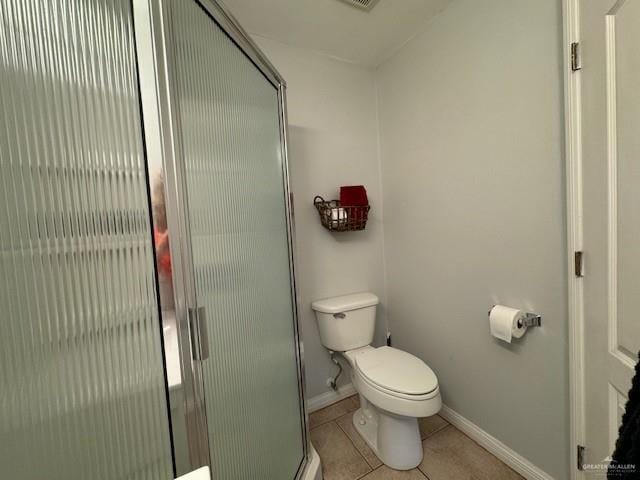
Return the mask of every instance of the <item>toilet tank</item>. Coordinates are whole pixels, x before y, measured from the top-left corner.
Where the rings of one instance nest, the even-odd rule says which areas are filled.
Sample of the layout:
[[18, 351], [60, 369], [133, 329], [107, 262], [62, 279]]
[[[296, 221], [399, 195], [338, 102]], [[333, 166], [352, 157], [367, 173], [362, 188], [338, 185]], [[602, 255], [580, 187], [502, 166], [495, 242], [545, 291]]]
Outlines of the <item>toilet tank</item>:
[[376, 310], [379, 300], [375, 294], [369, 293], [359, 293], [324, 299], [313, 302], [312, 307], [317, 319], [322, 344], [331, 351], [344, 352], [369, 345], [373, 341], [375, 326]]

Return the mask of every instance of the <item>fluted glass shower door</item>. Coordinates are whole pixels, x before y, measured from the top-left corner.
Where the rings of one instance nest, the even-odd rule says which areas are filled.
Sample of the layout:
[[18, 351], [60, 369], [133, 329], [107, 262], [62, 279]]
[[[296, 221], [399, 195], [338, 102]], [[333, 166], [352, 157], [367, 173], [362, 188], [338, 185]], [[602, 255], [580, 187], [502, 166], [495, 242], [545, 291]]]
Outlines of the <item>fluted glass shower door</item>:
[[184, 171], [187, 235], [191, 257], [192, 311], [196, 312], [200, 340], [197, 352], [201, 365], [212, 477], [220, 479], [295, 479], [303, 464], [306, 452], [304, 414], [301, 397], [301, 379], [296, 326], [290, 231], [284, 145], [283, 86], [272, 80], [221, 26], [214, 15], [217, 6], [214, 2], [191, 0], [171, 0], [169, 4], [169, 20], [171, 24], [173, 87], [180, 161]]
[[131, 0], [0, 0], [0, 478], [15, 480], [168, 480], [174, 477], [159, 315], [136, 63]]
[[167, 480], [203, 467], [217, 480], [299, 479], [309, 449], [303, 402], [301, 349], [297, 330], [291, 215], [286, 158], [284, 82], [221, 6], [213, 0], [0, 0], [0, 478], [19, 479]]

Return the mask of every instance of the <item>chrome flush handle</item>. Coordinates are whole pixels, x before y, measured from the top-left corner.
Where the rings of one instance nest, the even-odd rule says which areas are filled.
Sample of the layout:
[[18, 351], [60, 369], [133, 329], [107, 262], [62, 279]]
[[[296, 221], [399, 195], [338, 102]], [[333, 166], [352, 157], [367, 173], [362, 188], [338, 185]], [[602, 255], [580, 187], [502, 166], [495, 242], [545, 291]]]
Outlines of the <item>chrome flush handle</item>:
[[346, 314], [341, 312], [340, 313], [336, 313], [332, 316], [337, 319], [344, 319], [346, 316]]

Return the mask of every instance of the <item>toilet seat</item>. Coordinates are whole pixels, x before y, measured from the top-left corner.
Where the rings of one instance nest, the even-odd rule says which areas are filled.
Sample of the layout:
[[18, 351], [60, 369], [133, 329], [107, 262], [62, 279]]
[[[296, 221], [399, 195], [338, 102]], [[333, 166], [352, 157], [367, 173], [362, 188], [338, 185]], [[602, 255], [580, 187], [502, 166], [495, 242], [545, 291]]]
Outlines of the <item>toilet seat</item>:
[[441, 409], [441, 398], [436, 376], [430, 368], [420, 359], [406, 352], [389, 347], [359, 349], [352, 355], [353, 379], [357, 390], [370, 402], [389, 413], [411, 417], [427, 417], [435, 414]]
[[438, 395], [439, 393], [439, 389], [438, 387], [434, 390], [426, 394], [419, 395], [415, 395], [397, 392], [392, 390], [387, 389], [376, 384], [372, 382], [361, 374], [359, 374], [361, 381], [368, 384], [371, 388], [391, 397], [413, 401], [417, 401], [428, 400]]
[[355, 367], [367, 382], [392, 395], [397, 395], [403, 397], [414, 398], [428, 396], [438, 388], [438, 381], [434, 373], [421, 359], [401, 350], [386, 346], [369, 350], [365, 353], [355, 357]]

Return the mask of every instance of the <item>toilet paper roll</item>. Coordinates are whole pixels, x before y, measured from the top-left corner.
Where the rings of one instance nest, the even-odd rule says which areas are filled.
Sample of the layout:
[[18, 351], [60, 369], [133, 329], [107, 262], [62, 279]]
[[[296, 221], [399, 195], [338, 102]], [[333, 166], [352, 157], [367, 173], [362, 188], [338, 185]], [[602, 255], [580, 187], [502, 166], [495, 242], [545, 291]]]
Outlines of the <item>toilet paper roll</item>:
[[500, 305], [495, 305], [489, 313], [490, 323], [490, 331], [493, 336], [510, 344], [513, 338], [521, 338], [527, 330], [527, 326], [519, 326], [519, 321], [523, 320], [526, 316], [526, 312], [513, 308]]
[[347, 211], [343, 208], [331, 208], [331, 219], [334, 226], [341, 226], [347, 224]]
[[332, 208], [331, 211], [331, 216], [332, 220], [342, 220], [347, 218], [347, 214], [345, 209], [343, 208]]

